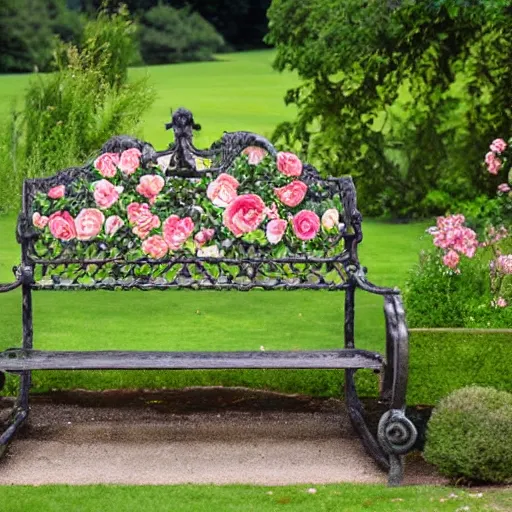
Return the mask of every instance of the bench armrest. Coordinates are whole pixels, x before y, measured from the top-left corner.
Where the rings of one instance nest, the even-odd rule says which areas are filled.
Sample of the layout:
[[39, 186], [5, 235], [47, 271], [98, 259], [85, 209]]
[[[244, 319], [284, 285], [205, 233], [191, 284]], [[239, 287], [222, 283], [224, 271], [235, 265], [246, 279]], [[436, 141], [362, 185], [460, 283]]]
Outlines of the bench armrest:
[[356, 270], [350, 273], [350, 275], [354, 280], [358, 288], [375, 294], [382, 295], [400, 295], [400, 290], [396, 287], [392, 288], [386, 287], [381, 287], [372, 283], [366, 279], [366, 269], [363, 267], [361, 267]]
[[12, 283], [0, 283], [0, 293], [11, 291], [15, 289], [24, 284], [31, 284], [33, 281], [33, 272], [31, 266], [20, 266], [12, 268], [16, 278], [16, 280]]

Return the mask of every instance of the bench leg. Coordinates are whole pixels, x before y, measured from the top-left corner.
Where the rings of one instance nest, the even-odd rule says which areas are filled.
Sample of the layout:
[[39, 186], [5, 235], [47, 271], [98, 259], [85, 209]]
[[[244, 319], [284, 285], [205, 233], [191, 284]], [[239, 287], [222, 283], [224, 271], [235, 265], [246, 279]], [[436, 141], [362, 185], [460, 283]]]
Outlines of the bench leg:
[[[10, 417], [5, 426], [5, 430], [0, 435], [0, 456], [4, 453], [8, 445], [18, 430], [28, 418], [29, 410], [29, 395], [31, 384], [31, 371], [22, 371], [19, 375], [20, 379], [19, 388], [19, 393], [15, 403]], [[33, 344], [32, 302], [31, 290], [29, 284], [24, 283], [22, 286], [22, 312], [23, 346], [24, 349], [31, 349]]]
[[361, 439], [363, 446], [367, 452], [384, 471], [389, 471], [390, 467], [389, 458], [380, 445], [370, 430], [366, 422], [364, 415], [364, 408], [357, 394], [354, 379], [356, 370], [350, 369], [345, 371], [345, 397], [348, 415], [354, 429]]
[[382, 398], [389, 404], [389, 410], [380, 418], [377, 437], [382, 449], [388, 454], [390, 463], [389, 478], [389, 485], [399, 485], [403, 477], [404, 465], [404, 457], [413, 447], [416, 441], [417, 433], [415, 426], [405, 415], [406, 395], [408, 376], [408, 333], [405, 318], [405, 313], [400, 295], [384, 295], [384, 309], [386, 321], [386, 364], [383, 382]]
[[[405, 415], [405, 400], [408, 372], [408, 335], [405, 319], [405, 314], [400, 296], [387, 293], [384, 297], [384, 309], [386, 320], [386, 363], [381, 398], [389, 405], [389, 409], [381, 416], [376, 437], [370, 430], [364, 418], [364, 408], [357, 394], [354, 379], [356, 370], [345, 370], [345, 395], [348, 413], [353, 427], [360, 437], [364, 447], [381, 468], [388, 472], [388, 485], [395, 486], [402, 482], [404, 470], [404, 455], [412, 449], [417, 437], [417, 432], [413, 424]], [[345, 348], [354, 348], [354, 295], [352, 289], [346, 294], [345, 313]]]
[[8, 445], [18, 430], [24, 423], [27, 420], [29, 411], [29, 404], [28, 400], [31, 377], [31, 372], [27, 371], [21, 373], [20, 376], [19, 393], [13, 407], [9, 418], [4, 425], [4, 430], [0, 434], [0, 457], [4, 454]]

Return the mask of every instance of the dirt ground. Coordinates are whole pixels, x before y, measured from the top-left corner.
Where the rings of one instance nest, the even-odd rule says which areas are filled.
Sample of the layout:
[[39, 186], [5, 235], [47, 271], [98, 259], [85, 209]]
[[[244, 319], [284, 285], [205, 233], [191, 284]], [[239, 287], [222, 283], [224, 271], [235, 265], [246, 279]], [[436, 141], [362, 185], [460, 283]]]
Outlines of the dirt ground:
[[[342, 403], [336, 400], [325, 400], [275, 394], [243, 389], [201, 388], [179, 391], [157, 392], [84, 392], [56, 393], [33, 398], [29, 422], [12, 443], [0, 463], [0, 484], [133, 484], [236, 483], [269, 485], [334, 483], [341, 482], [386, 483], [386, 476], [364, 451], [352, 429]], [[405, 484], [424, 483], [446, 483], [418, 454], [412, 453], [407, 460]]]

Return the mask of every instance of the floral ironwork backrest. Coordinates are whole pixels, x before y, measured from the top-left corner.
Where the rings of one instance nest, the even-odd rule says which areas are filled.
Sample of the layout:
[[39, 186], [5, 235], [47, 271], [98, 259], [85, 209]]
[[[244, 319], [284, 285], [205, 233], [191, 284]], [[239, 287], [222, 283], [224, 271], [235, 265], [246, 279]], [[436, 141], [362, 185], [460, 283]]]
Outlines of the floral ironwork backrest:
[[[106, 143], [98, 157], [85, 167], [66, 170], [48, 179], [26, 180], [24, 195], [24, 214], [32, 234], [26, 247], [28, 262], [35, 267], [35, 288], [106, 288], [235, 287], [342, 288], [346, 280], [345, 268], [355, 257], [349, 246], [359, 236], [354, 233], [355, 196], [350, 178], [322, 179], [311, 166], [305, 165], [292, 153], [277, 153], [266, 139], [248, 132], [227, 133], [211, 149], [202, 151], [192, 146], [192, 129], [197, 127], [190, 112], [179, 108], [170, 125], [174, 130], [175, 140], [168, 150], [157, 152], [149, 144], [127, 137], [115, 137]], [[353, 209], [349, 216], [343, 214], [344, 207]]]

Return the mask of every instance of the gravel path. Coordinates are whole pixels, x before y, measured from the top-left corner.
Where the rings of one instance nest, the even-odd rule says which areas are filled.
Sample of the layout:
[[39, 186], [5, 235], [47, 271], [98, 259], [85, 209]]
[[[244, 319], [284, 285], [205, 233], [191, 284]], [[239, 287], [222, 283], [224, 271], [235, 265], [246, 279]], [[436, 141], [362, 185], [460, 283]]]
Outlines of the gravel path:
[[[182, 392], [154, 393], [74, 393], [53, 395], [34, 400], [29, 424], [17, 437], [0, 463], [0, 484], [92, 484], [101, 483], [132, 484], [235, 483], [277, 485], [306, 483], [313, 484], [344, 482], [385, 483], [386, 477], [365, 453], [353, 433], [342, 405], [334, 400], [313, 400], [302, 397], [290, 397], [246, 390], [196, 389]], [[441, 479], [417, 455], [408, 463], [406, 483], [442, 483]]]

